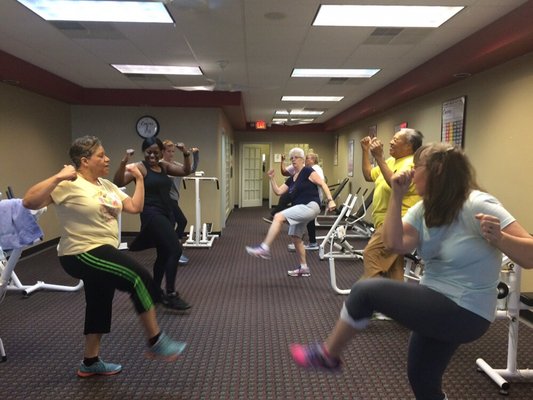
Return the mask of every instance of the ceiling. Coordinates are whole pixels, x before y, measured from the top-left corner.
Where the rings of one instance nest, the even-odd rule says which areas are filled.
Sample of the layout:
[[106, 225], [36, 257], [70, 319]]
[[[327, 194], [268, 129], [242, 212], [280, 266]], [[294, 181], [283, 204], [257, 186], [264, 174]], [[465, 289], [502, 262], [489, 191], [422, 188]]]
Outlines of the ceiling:
[[[222, 107], [236, 131], [249, 129], [256, 120], [271, 121], [277, 109], [325, 109], [325, 113], [310, 125], [268, 128], [273, 130], [296, 129], [332, 131], [464, 78], [461, 74], [474, 74], [516, 57], [533, 51], [533, 0], [383, 0], [379, 1], [253, 0], [166, 0], [167, 7], [176, 24], [92, 23], [48, 23], [14, 0], [0, 0], [0, 80], [74, 104], [201, 107]], [[315, 27], [311, 25], [320, 4], [462, 5], [466, 8], [437, 29], [408, 28], [391, 30], [368, 27]], [[200, 66], [205, 77], [159, 76], [125, 76], [111, 67], [110, 63]], [[381, 68], [380, 72], [370, 79], [290, 78], [294, 67], [303, 68]], [[283, 95], [324, 95], [345, 96], [339, 103], [297, 103], [280, 101]], [[186, 92], [172, 87], [215, 83], [214, 92]]]

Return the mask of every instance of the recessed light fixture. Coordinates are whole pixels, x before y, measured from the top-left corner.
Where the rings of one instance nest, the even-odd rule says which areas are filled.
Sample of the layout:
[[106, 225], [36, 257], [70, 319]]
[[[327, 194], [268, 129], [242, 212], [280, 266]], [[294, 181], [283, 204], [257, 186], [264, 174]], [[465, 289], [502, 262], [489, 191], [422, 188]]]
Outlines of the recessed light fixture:
[[461, 6], [454, 7], [442, 6], [411, 6], [377, 5], [321, 5], [313, 23], [314, 26], [354, 26], [377, 27], [403, 27], [434, 28], [438, 27], [451, 18], [465, 7]]
[[314, 121], [314, 119], [312, 118], [292, 118], [291, 117], [290, 122], [305, 123], [310, 123]]
[[214, 86], [173, 86], [174, 90], [175, 89], [186, 91], [212, 91], [214, 90]]
[[294, 109], [290, 111], [290, 115], [309, 116], [319, 116], [323, 114], [325, 112], [322, 110], [308, 110], [298, 109]]
[[320, 110], [310, 110], [298, 109], [295, 109], [291, 110], [277, 110], [275, 111], [275, 115], [288, 115], [295, 116], [293, 115], [304, 116], [318, 116], [322, 115], [326, 111]]
[[315, 77], [338, 78], [369, 78], [376, 74], [381, 69], [324, 69], [302, 68], [294, 68], [291, 77]]
[[44, 19], [50, 21], [85, 21], [108, 22], [163, 23], [175, 23], [165, 6], [162, 2], [130, 1], [100, 1], [78, 0], [16, 0]]
[[340, 101], [345, 97], [343, 96], [283, 96], [281, 100], [284, 101], [316, 101], [333, 102]]
[[166, 66], [144, 65], [113, 64], [110, 65], [124, 74], [148, 74], [171, 75], [202, 75], [202, 72], [199, 67], [179, 66]]

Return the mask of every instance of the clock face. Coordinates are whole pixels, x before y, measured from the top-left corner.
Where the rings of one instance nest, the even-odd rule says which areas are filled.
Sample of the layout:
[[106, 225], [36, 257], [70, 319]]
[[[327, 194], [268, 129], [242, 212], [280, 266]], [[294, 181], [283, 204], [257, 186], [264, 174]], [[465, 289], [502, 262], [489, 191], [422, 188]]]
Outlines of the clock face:
[[155, 136], [159, 133], [159, 123], [154, 117], [150, 116], [143, 116], [137, 121], [136, 126], [136, 130], [139, 136], [143, 138], [147, 138]]

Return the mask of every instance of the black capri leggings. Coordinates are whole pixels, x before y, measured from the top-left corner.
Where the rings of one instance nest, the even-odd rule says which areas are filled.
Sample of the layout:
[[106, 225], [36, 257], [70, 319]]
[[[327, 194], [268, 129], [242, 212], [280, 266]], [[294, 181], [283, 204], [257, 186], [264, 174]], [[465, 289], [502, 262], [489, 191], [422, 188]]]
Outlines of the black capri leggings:
[[491, 322], [472, 312], [461, 307], [444, 295], [425, 286], [379, 278], [375, 278], [358, 282], [352, 287], [351, 292], [345, 303], [346, 309], [350, 318], [356, 321], [370, 318], [375, 310], [381, 312], [412, 331], [409, 342], [408, 353], [408, 375], [411, 386], [417, 399], [432, 400], [442, 400], [444, 396], [441, 387], [443, 374], [454, 353], [460, 344], [476, 340], [488, 330]]
[[110, 333], [113, 297], [116, 289], [129, 293], [137, 313], [139, 314], [147, 311], [154, 306], [154, 299], [159, 302], [159, 291], [154, 284], [149, 272], [133, 259], [110, 245], [103, 245], [87, 252], [76, 255], [60, 256], [59, 260], [64, 270], [72, 277], [83, 280], [86, 302], [85, 323], [84, 334], [99, 333]]

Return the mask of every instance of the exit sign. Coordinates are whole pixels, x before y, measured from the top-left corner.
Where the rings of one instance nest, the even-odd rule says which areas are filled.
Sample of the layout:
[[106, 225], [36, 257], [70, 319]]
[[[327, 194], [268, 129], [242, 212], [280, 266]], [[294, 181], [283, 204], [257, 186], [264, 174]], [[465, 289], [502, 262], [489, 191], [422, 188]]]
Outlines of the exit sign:
[[267, 125], [266, 127], [266, 122], [262, 120], [258, 120], [260, 121], [256, 121], [255, 126], [256, 129], [266, 129]]

